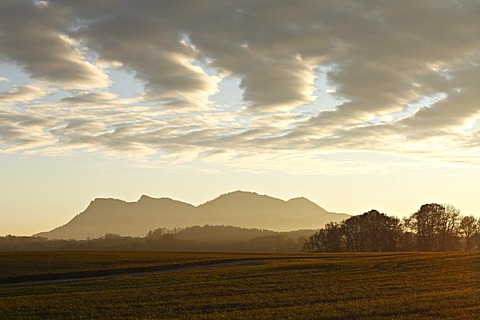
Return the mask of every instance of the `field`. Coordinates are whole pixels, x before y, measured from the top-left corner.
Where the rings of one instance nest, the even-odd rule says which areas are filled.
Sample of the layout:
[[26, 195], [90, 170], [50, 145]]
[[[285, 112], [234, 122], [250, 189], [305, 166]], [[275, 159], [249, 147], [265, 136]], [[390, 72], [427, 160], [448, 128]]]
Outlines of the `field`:
[[7, 319], [394, 319], [480, 319], [480, 256], [478, 252], [456, 253], [332, 254], [306, 255], [263, 255], [207, 253], [88, 252], [82, 253], [45, 252], [41, 253], [0, 253], [0, 319]]

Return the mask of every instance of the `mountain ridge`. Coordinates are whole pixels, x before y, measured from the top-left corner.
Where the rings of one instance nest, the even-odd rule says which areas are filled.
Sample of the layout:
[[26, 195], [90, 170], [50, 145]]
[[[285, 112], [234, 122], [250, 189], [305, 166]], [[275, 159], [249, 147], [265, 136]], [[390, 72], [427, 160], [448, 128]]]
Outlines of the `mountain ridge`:
[[124, 236], [144, 236], [147, 232], [156, 228], [183, 228], [196, 225], [225, 225], [281, 231], [305, 229], [317, 229], [332, 221], [340, 222], [350, 215], [329, 212], [308, 199], [301, 197], [284, 200], [256, 193], [237, 190], [233, 192], [226, 193], [197, 206], [184, 202], [165, 197], [159, 198], [143, 195], [136, 202], [128, 202], [120, 199], [108, 198], [96, 198], [92, 200], [85, 210], [73, 217], [70, 221], [63, 225], [46, 232], [42, 232], [35, 235], [52, 239], [83, 239], [100, 237], [108, 233], [118, 234]]

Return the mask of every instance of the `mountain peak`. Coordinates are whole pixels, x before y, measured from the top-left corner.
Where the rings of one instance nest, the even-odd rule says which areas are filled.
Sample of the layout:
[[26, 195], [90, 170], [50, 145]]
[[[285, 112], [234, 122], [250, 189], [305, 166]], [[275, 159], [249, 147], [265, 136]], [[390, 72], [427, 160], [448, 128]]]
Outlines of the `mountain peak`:
[[126, 203], [126, 201], [118, 199], [112, 198], [95, 198], [94, 200], [90, 202], [89, 207], [107, 206], [108, 205], [113, 204]]
[[308, 199], [304, 197], [297, 197], [295, 198], [290, 199], [286, 202], [293, 203], [303, 203], [316, 205], [315, 203]]
[[156, 200], [156, 198], [151, 197], [147, 195], [143, 194], [139, 199], [138, 202], [142, 202], [147, 201]]
[[294, 197], [296, 198], [292, 198], [287, 201], [306, 201], [311, 202], [311, 201], [304, 197]]
[[235, 191], [229, 192], [221, 195], [217, 198], [225, 197], [238, 196], [259, 196], [259, 194], [255, 192], [246, 191], [238, 190], [237, 190]]
[[260, 201], [268, 199], [272, 200], [276, 200], [283, 201], [278, 199], [270, 197], [266, 195], [261, 195], [255, 192], [237, 190], [232, 192], [225, 193], [212, 200], [208, 201], [198, 207], [202, 207], [214, 205], [220, 205], [224, 203], [228, 203], [231, 205], [235, 205], [240, 203], [245, 204], [249, 204], [254, 206]]
[[308, 199], [304, 197], [297, 197], [295, 198], [290, 199], [286, 202], [290, 205], [300, 208], [308, 209], [308, 208], [312, 210], [319, 209], [324, 211], [327, 212], [327, 211], [315, 203]]

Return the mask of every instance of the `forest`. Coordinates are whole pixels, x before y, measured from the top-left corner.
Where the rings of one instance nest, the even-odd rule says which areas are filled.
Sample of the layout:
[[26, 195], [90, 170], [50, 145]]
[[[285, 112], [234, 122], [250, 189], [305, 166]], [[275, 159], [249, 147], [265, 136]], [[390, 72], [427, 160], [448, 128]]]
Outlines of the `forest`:
[[287, 232], [278, 232], [262, 229], [244, 228], [229, 226], [216, 226], [206, 225], [170, 229], [162, 227], [150, 231], [143, 237], [134, 237], [108, 233], [101, 237], [84, 240], [59, 240], [48, 240], [47, 238], [30, 236], [16, 236], [8, 235], [0, 238], [0, 251], [166, 251], [189, 252], [300, 252], [305, 241], [315, 230], [299, 230]]
[[403, 219], [389, 216], [376, 210], [371, 210], [361, 215], [353, 216], [339, 223], [332, 222], [310, 236], [305, 242], [303, 249], [308, 252], [384, 252], [407, 251], [434, 252], [471, 250], [480, 248], [480, 220], [472, 216], [462, 216], [459, 210], [451, 205], [442, 205], [435, 203], [422, 205], [418, 211]]

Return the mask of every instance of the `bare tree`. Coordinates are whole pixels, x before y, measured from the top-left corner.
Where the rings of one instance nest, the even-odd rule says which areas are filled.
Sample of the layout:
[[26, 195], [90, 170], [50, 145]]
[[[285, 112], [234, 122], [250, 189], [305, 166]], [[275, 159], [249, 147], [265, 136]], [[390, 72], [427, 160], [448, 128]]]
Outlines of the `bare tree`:
[[474, 249], [475, 245], [475, 237], [477, 236], [480, 229], [480, 219], [477, 221], [474, 216], [466, 216], [461, 219], [459, 226], [459, 230], [461, 235], [463, 236], [465, 244], [465, 250], [469, 250]]
[[410, 217], [404, 217], [400, 225], [401, 231], [400, 239], [399, 240], [398, 247], [400, 251], [413, 251], [417, 249], [416, 240], [416, 236], [414, 226]]
[[418, 211], [413, 214], [410, 218], [411, 226], [416, 233], [417, 247], [419, 251], [435, 251], [435, 240], [439, 222], [440, 218], [443, 214], [445, 210], [445, 207], [439, 204], [433, 203], [429, 204], [422, 205]]
[[443, 206], [444, 210], [439, 211], [438, 223], [436, 227], [437, 243], [436, 250], [441, 251], [451, 251], [456, 250], [460, 247], [459, 234], [460, 215], [460, 211], [452, 205], [447, 204]]

